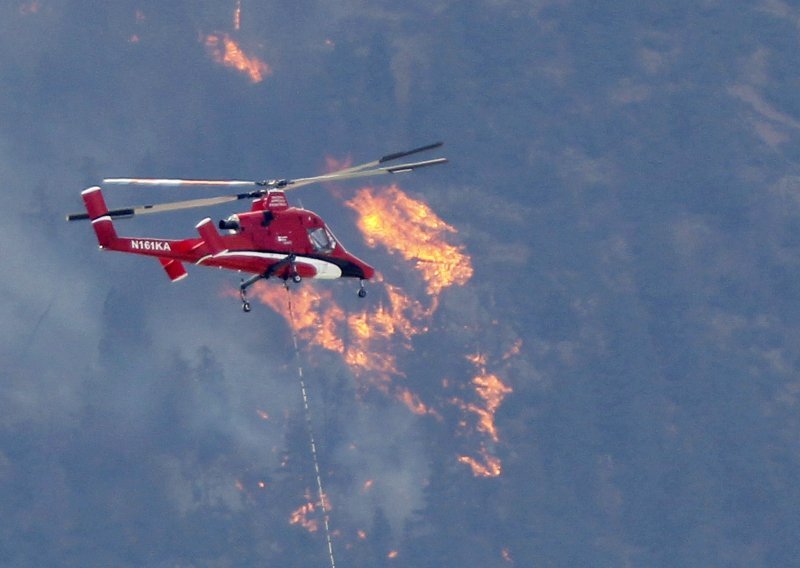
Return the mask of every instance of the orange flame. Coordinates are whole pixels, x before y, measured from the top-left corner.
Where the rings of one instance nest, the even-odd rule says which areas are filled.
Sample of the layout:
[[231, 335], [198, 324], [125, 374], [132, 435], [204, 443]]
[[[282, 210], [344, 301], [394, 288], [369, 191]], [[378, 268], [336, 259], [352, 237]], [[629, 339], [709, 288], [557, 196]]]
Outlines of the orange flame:
[[[438, 217], [428, 204], [411, 198], [394, 185], [384, 189], [362, 188], [346, 205], [358, 213], [357, 224], [371, 248], [380, 245], [414, 265], [426, 288], [429, 302], [425, 303], [413, 297], [400, 286], [377, 279], [382, 284], [385, 300], [349, 314], [337, 304], [330, 289], [318, 290], [308, 285], [295, 288], [291, 296], [293, 318], [289, 315], [286, 301], [276, 287], [256, 284], [255, 289], [260, 299], [294, 325], [294, 331], [310, 344], [339, 354], [352, 370], [361, 390], [375, 388], [400, 400], [413, 414], [441, 416], [398, 380], [406, 376], [398, 367], [398, 350], [412, 349], [412, 337], [427, 332], [441, 293], [446, 288], [465, 284], [473, 274], [471, 260], [461, 246], [451, 244], [446, 239], [457, 231]], [[514, 391], [495, 374], [487, 371], [487, 354], [476, 353], [465, 356], [477, 370], [471, 382], [477, 400], [468, 403], [456, 398], [450, 401], [463, 410], [466, 416], [459, 421], [459, 427], [467, 428], [472, 424], [483, 437], [474, 456], [458, 456], [458, 462], [468, 464], [475, 476], [496, 477], [502, 473], [502, 463], [488, 448], [500, 441], [494, 415], [506, 396]], [[522, 344], [519, 340], [502, 356], [503, 362], [519, 353]], [[329, 168], [336, 169], [342, 166], [329, 160]], [[442, 388], [448, 388], [450, 382], [444, 379]]]
[[499, 459], [489, 454], [485, 447], [481, 446], [479, 453], [483, 461], [481, 462], [469, 456], [459, 456], [458, 459], [459, 462], [468, 464], [471, 468], [475, 477], [498, 477], [502, 472], [502, 465]]
[[393, 254], [398, 253], [405, 259], [414, 263], [426, 282], [429, 294], [437, 297], [444, 288], [454, 285], [463, 285], [471, 278], [473, 271], [469, 257], [463, 253], [462, 248], [448, 243], [443, 238], [446, 233], [456, 233], [455, 229], [440, 219], [426, 203], [411, 198], [394, 185], [379, 193], [370, 188], [363, 188], [357, 192], [356, 197], [345, 203], [359, 214], [358, 226], [364, 235], [369, 246], [383, 245]]
[[331, 512], [331, 505], [327, 496], [324, 492], [321, 496], [326, 506], [323, 508], [320, 502], [315, 502], [311, 500], [311, 492], [307, 490], [304, 497], [309, 501], [299, 507], [290, 514], [289, 524], [298, 525], [313, 533], [317, 531], [319, 525], [317, 520], [308, 516], [316, 512], [318, 508], [324, 512]]
[[[431, 305], [426, 305], [410, 296], [400, 286], [384, 283], [387, 301], [373, 308], [347, 314], [336, 304], [329, 290], [317, 291], [309, 287], [302, 287], [292, 296], [295, 332], [312, 344], [341, 354], [359, 380], [361, 390], [372, 385], [387, 394], [391, 392], [416, 414], [434, 413], [416, 395], [405, 388], [392, 386], [392, 379], [404, 376], [397, 366], [396, 348], [409, 349], [411, 337], [428, 331], [428, 323], [437, 306], [439, 293], [451, 285], [463, 285], [472, 275], [471, 260], [460, 247], [448, 243], [444, 237], [457, 231], [437, 216], [429, 206], [408, 196], [395, 185], [380, 191], [365, 187], [347, 205], [359, 214], [358, 224], [371, 247], [383, 244], [389, 251], [415, 263], [428, 289]], [[263, 286], [255, 288], [262, 301], [290, 320], [285, 301], [271, 288]], [[339, 169], [344, 165], [328, 158], [328, 168]]]
[[[495, 414], [505, 397], [514, 391], [502, 382], [497, 375], [487, 372], [486, 368], [487, 356], [477, 353], [466, 357], [471, 362], [478, 368], [478, 373], [472, 380], [476, 393], [481, 400], [481, 404], [473, 403], [466, 403], [456, 398], [452, 402], [465, 410], [478, 416], [477, 430], [487, 435], [495, 443], [500, 442], [495, 422]], [[459, 462], [469, 464], [475, 476], [494, 477], [499, 476], [502, 470], [500, 460], [490, 454], [484, 443], [481, 443], [479, 454], [483, 461], [482, 463], [468, 456], [459, 456]]]
[[339, 330], [345, 318], [343, 310], [336, 303], [330, 290], [318, 290], [308, 286], [300, 286], [293, 290], [291, 298], [293, 319], [289, 313], [286, 298], [273, 286], [259, 282], [253, 287], [259, 299], [285, 318], [289, 322], [294, 321], [294, 330], [301, 338], [330, 351], [345, 353], [344, 343], [340, 336]]
[[[387, 285], [388, 306], [381, 304], [371, 309], [348, 314], [337, 304], [330, 289], [316, 289], [310, 286], [301, 286], [292, 291], [292, 315], [289, 314], [287, 301], [275, 287], [260, 283], [253, 287], [258, 298], [294, 325], [294, 330], [302, 338], [311, 344], [340, 354], [353, 371], [362, 391], [372, 386], [386, 393], [391, 391], [392, 378], [404, 376], [398, 369], [393, 341], [396, 336], [407, 339], [418, 333], [426, 331], [427, 327], [414, 321], [430, 313], [417, 302], [405, 296], [398, 287]], [[413, 394], [399, 390], [397, 397], [417, 413], [424, 413], [428, 410]], [[345, 344], [344, 337], [349, 338]]]
[[309, 519], [307, 516], [315, 511], [315, 504], [310, 502], [309, 503], [302, 505], [290, 514], [289, 523], [293, 525], [299, 525], [312, 533], [318, 531], [318, 524], [316, 519]]
[[247, 75], [252, 83], [259, 83], [267, 76], [271, 75], [272, 71], [268, 64], [253, 56], [247, 56], [236, 42], [227, 33], [212, 33], [205, 38], [205, 47], [214, 61], [228, 67], [233, 68]]

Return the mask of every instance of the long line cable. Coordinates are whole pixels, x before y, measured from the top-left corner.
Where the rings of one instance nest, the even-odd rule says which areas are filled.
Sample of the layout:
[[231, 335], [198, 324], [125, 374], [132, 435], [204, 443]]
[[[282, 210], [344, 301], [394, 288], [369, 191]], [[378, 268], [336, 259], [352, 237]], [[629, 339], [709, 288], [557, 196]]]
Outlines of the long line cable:
[[335, 568], [335, 562], [329, 520], [328, 508], [323, 487], [312, 424], [311, 415], [303, 372], [296, 328], [295, 323], [290, 291], [288, 286], [286, 287], [291, 328], [299, 381], [304, 407], [306, 424], [316, 478], [319, 500], [323, 513], [323, 521], [329, 557], [331, 568]]

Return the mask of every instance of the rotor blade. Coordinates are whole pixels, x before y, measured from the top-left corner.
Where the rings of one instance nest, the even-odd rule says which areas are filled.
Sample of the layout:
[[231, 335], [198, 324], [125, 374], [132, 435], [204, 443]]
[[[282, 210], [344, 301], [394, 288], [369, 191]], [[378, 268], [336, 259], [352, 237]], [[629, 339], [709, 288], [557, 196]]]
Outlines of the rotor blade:
[[443, 142], [437, 142], [409, 150], [388, 154], [376, 160], [347, 168], [331, 173], [347, 173], [362, 170], [368, 168], [374, 168], [386, 162], [443, 146]]
[[286, 181], [287, 185], [292, 187], [286, 187], [285, 190], [294, 189], [302, 186], [321, 182], [342, 180], [386, 174], [406, 173], [420, 168], [445, 163], [449, 160], [445, 158], [438, 158], [430, 160], [401, 164], [394, 166], [369, 169], [362, 169], [356, 170], [350, 169], [314, 177], [294, 179]]
[[231, 187], [250, 187], [260, 185], [254, 181], [232, 180], [199, 180], [177, 179], [136, 178], [107, 178], [103, 180], [103, 184], [112, 185], [147, 186], [176, 187], [186, 186]]
[[[203, 207], [217, 205], [232, 202], [237, 200], [250, 198], [255, 196], [249, 193], [234, 195], [197, 199], [157, 204], [145, 205], [109, 210], [107, 215], [113, 218], [125, 218], [140, 215], [166, 212], [199, 207]], [[75, 213], [67, 216], [67, 221], [88, 220], [89, 218], [88, 213]]]
[[444, 142], [437, 142], [423, 146], [406, 151], [389, 154], [384, 156], [379, 159], [379, 163], [382, 163], [425, 151], [437, 148], [442, 146]]
[[[385, 155], [378, 159], [323, 175], [309, 178], [299, 178], [295, 180], [269, 180], [257, 181], [235, 180], [208, 180], [157, 178], [103, 178], [103, 185], [115, 185], [165, 187], [266, 187], [281, 188], [288, 184], [297, 186], [332, 179], [348, 179], [348, 177], [327, 177], [331, 176], [339, 176], [377, 167], [386, 162], [443, 146], [443, 142], [437, 142], [409, 150]], [[426, 165], [432, 165], [446, 160], [441, 159], [411, 164], [415, 167], [422, 167]], [[383, 173], [401, 173], [397, 171], [376, 171], [367, 175], [373, 175]]]

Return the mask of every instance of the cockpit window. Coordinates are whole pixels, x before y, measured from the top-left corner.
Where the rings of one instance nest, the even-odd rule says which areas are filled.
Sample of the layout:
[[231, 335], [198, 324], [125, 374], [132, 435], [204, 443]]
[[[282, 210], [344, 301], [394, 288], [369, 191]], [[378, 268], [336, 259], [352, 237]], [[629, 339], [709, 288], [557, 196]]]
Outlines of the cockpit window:
[[319, 228], [308, 230], [309, 239], [312, 245], [317, 252], [326, 253], [330, 253], [335, 248], [336, 244], [332, 234], [323, 227], [319, 227]]

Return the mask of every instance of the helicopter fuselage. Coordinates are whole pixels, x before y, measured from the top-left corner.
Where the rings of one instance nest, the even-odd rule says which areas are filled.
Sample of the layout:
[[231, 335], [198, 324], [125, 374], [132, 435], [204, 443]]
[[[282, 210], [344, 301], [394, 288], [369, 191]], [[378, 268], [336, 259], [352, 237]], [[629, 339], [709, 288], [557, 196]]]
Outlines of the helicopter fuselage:
[[93, 187], [84, 191], [82, 195], [101, 249], [157, 257], [172, 281], [180, 280], [187, 275], [183, 263], [241, 271], [264, 277], [333, 279], [342, 277], [367, 280], [375, 276], [373, 268], [347, 251], [317, 214], [306, 209], [290, 207], [283, 192], [275, 190], [254, 201], [250, 211], [229, 217], [218, 224], [228, 234], [220, 234], [208, 217], [196, 225], [200, 237], [179, 240], [141, 237], [118, 237], [99, 187]]

